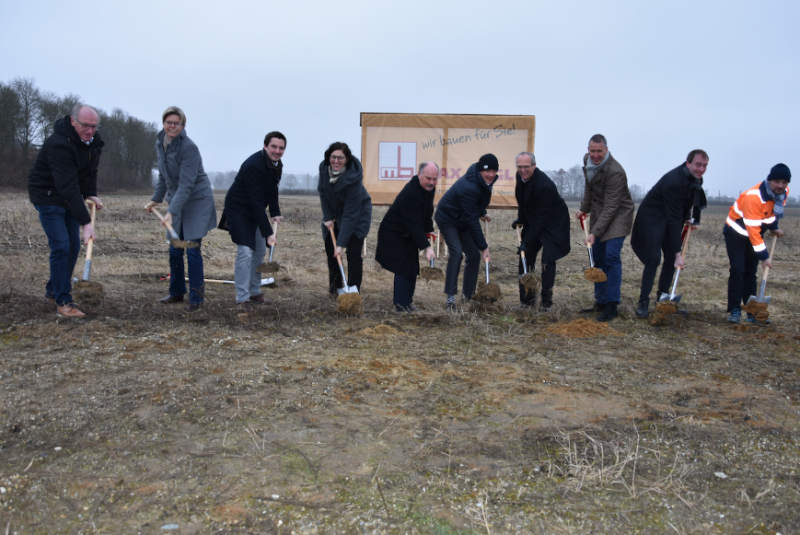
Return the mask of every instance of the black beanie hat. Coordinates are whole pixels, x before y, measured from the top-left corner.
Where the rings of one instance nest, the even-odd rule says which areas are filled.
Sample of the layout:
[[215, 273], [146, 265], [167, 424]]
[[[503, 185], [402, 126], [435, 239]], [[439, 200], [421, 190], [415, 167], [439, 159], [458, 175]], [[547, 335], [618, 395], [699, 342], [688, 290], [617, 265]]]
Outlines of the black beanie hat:
[[791, 179], [791, 173], [789, 168], [785, 164], [779, 163], [772, 168], [768, 177], [767, 178], [768, 181], [775, 180], [785, 180], [790, 183]]
[[482, 156], [478, 162], [477, 169], [479, 171], [492, 170], [499, 171], [499, 164], [497, 158], [493, 154], [489, 153]]

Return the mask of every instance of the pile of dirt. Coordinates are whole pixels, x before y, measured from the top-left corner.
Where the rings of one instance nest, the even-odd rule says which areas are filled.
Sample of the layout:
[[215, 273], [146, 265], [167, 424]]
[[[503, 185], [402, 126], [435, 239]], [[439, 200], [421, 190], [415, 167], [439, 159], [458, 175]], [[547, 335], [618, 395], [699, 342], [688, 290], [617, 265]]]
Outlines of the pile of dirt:
[[263, 273], [277, 273], [280, 268], [280, 264], [277, 262], [267, 262], [259, 265], [257, 271]]
[[186, 241], [172, 238], [174, 239], [170, 239], [170, 245], [175, 248], [186, 249], [190, 249], [199, 247], [199, 243], [192, 241]]
[[526, 296], [529, 296], [537, 291], [539, 285], [539, 281], [534, 274], [529, 272], [524, 275], [520, 278], [520, 284], [525, 288], [526, 292]]
[[655, 309], [656, 313], [665, 314], [673, 314], [677, 313], [679, 304], [674, 301], [660, 301], [656, 304]]
[[337, 302], [337, 313], [349, 315], [363, 315], [363, 307], [361, 294], [355, 293], [346, 293], [339, 296]]
[[760, 322], [766, 322], [769, 318], [768, 303], [763, 303], [755, 301], [751, 301], [743, 306], [742, 309], [746, 312], [754, 315], [756, 320]]
[[584, 271], [585, 278], [591, 282], [598, 283], [607, 281], [607, 276], [600, 268], [590, 267]]
[[444, 280], [444, 275], [443, 271], [439, 268], [426, 267], [421, 268], [419, 276], [420, 279], [428, 281], [440, 280]]
[[73, 292], [75, 300], [80, 303], [83, 303], [94, 306], [100, 304], [104, 295], [104, 290], [101, 283], [82, 280], [73, 285]]
[[489, 304], [497, 302], [500, 298], [502, 294], [500, 287], [494, 283], [487, 284], [482, 281], [479, 281], [477, 291], [472, 298], [475, 301], [479, 303], [487, 303]]
[[370, 338], [376, 339], [394, 336], [402, 336], [403, 333], [389, 325], [381, 324], [372, 327], [367, 327], [356, 333], [360, 336]]
[[584, 338], [606, 336], [621, 336], [623, 333], [610, 328], [608, 324], [586, 319], [578, 319], [567, 323], [562, 323], [554, 325], [548, 328], [547, 332], [554, 334], [558, 334], [572, 338]]

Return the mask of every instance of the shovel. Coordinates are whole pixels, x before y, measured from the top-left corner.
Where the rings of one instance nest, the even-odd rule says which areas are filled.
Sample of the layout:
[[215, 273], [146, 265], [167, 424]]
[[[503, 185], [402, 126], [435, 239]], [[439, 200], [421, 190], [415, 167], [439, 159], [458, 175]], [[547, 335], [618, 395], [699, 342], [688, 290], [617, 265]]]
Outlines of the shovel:
[[[279, 271], [280, 267], [279, 263], [273, 261], [274, 246], [270, 246], [268, 261], [267, 263], [263, 263], [258, 266], [258, 271], [268, 273], [275, 273]], [[272, 224], [273, 233], [273, 237], [277, 238], [277, 234], [278, 222]]]
[[[500, 287], [496, 284], [490, 283], [489, 266], [489, 262], [484, 262], [485, 270], [485, 283], [479, 283], [477, 291], [473, 296], [472, 299], [477, 302], [487, 304], [492, 304], [499, 300], [502, 294]], [[488, 221], [485, 221], [487, 243], [488, 245]]]
[[[90, 239], [87, 245], [86, 259], [84, 268], [83, 279], [74, 285], [74, 289], [77, 299], [90, 305], [95, 305], [99, 303], [104, 293], [102, 285], [96, 282], [90, 282], [90, 278], [92, 263], [92, 256], [94, 239]], [[90, 200], [86, 200], [87, 204], [91, 207], [91, 223], [93, 227], [95, 226], [96, 204]]]
[[[523, 274], [521, 278], [528, 273], [527, 263], [525, 253], [524, 251], [520, 251], [520, 254], [523, 267]], [[521, 246], [521, 229], [519, 224], [515, 227], [518, 237], [518, 245]]]
[[180, 239], [178, 235], [170, 224], [166, 222], [164, 216], [161, 215], [159, 211], [154, 208], [151, 211], [164, 223], [168, 230], [171, 237], [170, 241], [170, 245], [175, 248], [186, 249], [196, 248], [199, 247], [199, 243], [191, 241], [185, 241]]
[[[584, 271], [585, 278], [591, 282], [599, 283], [607, 281], [607, 275], [601, 270], [595, 267], [595, 264], [593, 259], [592, 246], [586, 243], [590, 262], [590, 267]], [[588, 230], [585, 224], [586, 215], [585, 214], [580, 217], [580, 223], [585, 235], [585, 238], [588, 242], [588, 237], [589, 235]]]
[[[337, 259], [341, 275], [344, 283], [343, 288], [338, 288], [338, 294], [341, 295], [346, 294], [359, 293], [357, 287], [353, 286], [348, 286], [345, 272], [342, 261], [341, 256], [336, 256]], [[330, 230], [333, 246], [335, 249], [336, 245], [336, 239], [334, 231], [332, 225], [329, 230]]]
[[[436, 280], [444, 280], [444, 275], [443, 271], [439, 268], [434, 268], [434, 260], [433, 257], [430, 261], [430, 266], [423, 267], [420, 271], [419, 278], [423, 280], [431, 281]], [[436, 241], [437, 236], [433, 233], [428, 233], [427, 236], [430, 239]]]
[[[675, 303], [679, 303], [681, 299], [682, 295], [676, 295], [675, 293], [680, 273], [682, 272], [681, 268], [677, 268], [671, 290], [669, 294], [662, 294], [659, 299], [659, 302], [671, 301]], [[691, 232], [691, 225], [685, 225], [683, 232], [683, 244], [681, 254], [685, 261], [685, 256]]]
[[[520, 277], [520, 284], [526, 289], [526, 296], [528, 296], [537, 289], [538, 282], [534, 274], [528, 272], [527, 260], [524, 251], [520, 251], [520, 254], [524, 273]], [[518, 237], [518, 243], [521, 247], [521, 230], [520, 225], [516, 225], [516, 229]]]
[[[765, 311], [766, 307], [752, 307], [751, 304], [760, 303], [767, 306], [771, 301], [771, 296], [765, 296], [766, 285], [770, 269], [769, 267], [764, 267], [760, 286], [758, 296], [750, 296], [744, 308], [748, 312], [755, 313], [759, 311], [751, 312], [751, 310], [747, 310], [748, 307], [755, 308], [760, 308]], [[777, 236], [775, 236], [770, 247], [769, 256], [770, 262], [772, 259], [777, 240]]]

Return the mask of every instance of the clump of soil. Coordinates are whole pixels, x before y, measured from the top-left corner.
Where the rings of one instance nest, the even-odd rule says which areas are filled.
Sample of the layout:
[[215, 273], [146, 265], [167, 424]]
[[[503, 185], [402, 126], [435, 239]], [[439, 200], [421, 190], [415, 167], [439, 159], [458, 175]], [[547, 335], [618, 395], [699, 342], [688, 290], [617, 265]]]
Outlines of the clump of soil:
[[527, 273], [520, 278], [520, 284], [525, 288], [527, 297], [538, 290], [539, 281], [533, 273]]
[[590, 267], [584, 271], [585, 278], [591, 282], [598, 283], [607, 281], [607, 276], [600, 268]]
[[664, 326], [669, 322], [676, 326], [683, 324], [683, 317], [677, 314], [673, 313], [669, 313], [659, 312], [657, 309], [654, 314], [649, 318], [649, 323], [654, 326]]
[[82, 280], [73, 285], [73, 293], [76, 301], [94, 306], [100, 304], [104, 294], [104, 290], [101, 283]]
[[673, 314], [677, 313], [678, 309], [678, 303], [673, 301], [659, 301], [655, 307], [655, 312], [663, 314]]
[[764, 311], [760, 311], [756, 313], [755, 314], [755, 319], [760, 322], [764, 322], [768, 320], [769, 318], [769, 314], [765, 309]]
[[280, 264], [277, 262], [267, 262], [259, 265], [257, 271], [264, 273], [274, 273], [278, 272], [280, 268]]
[[768, 303], [763, 303], [756, 301], [750, 301], [742, 307], [743, 311], [756, 315], [761, 312], [767, 313], [768, 307]]
[[383, 338], [391, 336], [401, 336], [404, 334], [391, 326], [383, 324], [380, 324], [373, 327], [368, 327], [358, 332], [358, 335], [365, 337], [376, 339], [379, 338]]
[[363, 307], [361, 294], [355, 293], [346, 293], [339, 296], [337, 302], [337, 310], [340, 314], [353, 315], [363, 315]]
[[489, 283], [487, 284], [482, 281], [478, 283], [477, 291], [472, 298], [475, 301], [479, 303], [484, 303], [492, 304], [499, 300], [502, 294], [500, 287], [494, 283]]
[[583, 338], [605, 336], [621, 336], [623, 333], [610, 328], [608, 324], [599, 322], [592, 320], [578, 319], [567, 323], [563, 323], [551, 326], [546, 330], [550, 333], [562, 335], [572, 338]]
[[419, 276], [420, 279], [428, 281], [440, 280], [444, 280], [444, 275], [443, 271], [439, 268], [426, 267], [421, 268]]
[[199, 247], [199, 243], [192, 241], [186, 241], [172, 238], [174, 239], [170, 239], [170, 245], [175, 248], [186, 249], [190, 249]]

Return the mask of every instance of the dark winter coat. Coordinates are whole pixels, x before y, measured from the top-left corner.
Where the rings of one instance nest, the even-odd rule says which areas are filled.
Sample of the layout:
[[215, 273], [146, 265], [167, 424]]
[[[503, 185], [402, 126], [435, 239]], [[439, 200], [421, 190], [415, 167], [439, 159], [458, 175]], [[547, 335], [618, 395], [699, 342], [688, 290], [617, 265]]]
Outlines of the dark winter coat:
[[271, 217], [280, 216], [278, 188], [283, 168], [282, 161], [279, 161], [277, 167], [268, 157], [263, 149], [248, 158], [242, 165], [226, 195], [223, 213], [218, 228], [230, 231], [231, 240], [238, 245], [243, 245], [255, 250], [255, 232], [258, 227], [264, 240], [273, 233], [270, 222], [265, 210], [268, 205]]
[[386, 270], [408, 278], [416, 278], [419, 272], [419, 251], [432, 246], [427, 238], [427, 233], [433, 232], [433, 202], [435, 191], [425, 191], [420, 184], [418, 176], [414, 176], [402, 189], [387, 212], [379, 227], [376, 260]]
[[608, 160], [601, 170], [596, 174], [590, 183], [586, 178], [586, 166], [589, 157], [587, 153], [584, 157], [584, 165], [583, 169], [585, 180], [584, 194], [580, 209], [584, 213], [590, 214], [590, 221], [589, 232], [595, 236], [598, 242], [603, 242], [615, 238], [627, 236], [631, 231], [634, 216], [635, 206], [629, 190], [626, 174], [621, 165], [609, 154]]
[[72, 125], [69, 115], [55, 122], [53, 134], [46, 139], [29, 174], [28, 189], [30, 201], [34, 204], [63, 206], [69, 209], [77, 222], [82, 226], [92, 222], [84, 201], [86, 197], [97, 195], [96, 179], [100, 156], [104, 143], [97, 131], [89, 146], [82, 141]]
[[481, 251], [485, 250], [488, 246], [480, 225], [480, 218], [487, 214], [486, 209], [491, 201], [492, 187], [497, 178], [490, 184], [486, 184], [477, 170], [477, 164], [472, 164], [464, 175], [455, 182], [447, 191], [438, 203], [435, 218], [438, 224], [448, 224], [454, 226], [461, 231], [468, 230], [475, 243]]
[[169, 145], [166, 153], [163, 144], [165, 133], [162, 129], [157, 136], [156, 147], [159, 175], [155, 190], [151, 200], [160, 204], [166, 197], [173, 219], [172, 226], [180, 235], [181, 231], [185, 240], [195, 240], [202, 239], [212, 229], [216, 227], [216, 210], [210, 181], [204, 170], [199, 150], [187, 135], [185, 128]]
[[[360, 161], [352, 155], [346, 166], [346, 170], [338, 179], [335, 184], [331, 184], [328, 169], [328, 162], [323, 161], [319, 167], [319, 180], [318, 187], [323, 215], [323, 221], [335, 220], [340, 231], [336, 237], [338, 246], [345, 248], [353, 235], [361, 241], [367, 236], [371, 225], [372, 209], [371, 199], [363, 184], [363, 169]], [[330, 233], [323, 223], [322, 229], [323, 239]]]
[[542, 262], [546, 264], [557, 260], [567, 255], [570, 250], [570, 220], [569, 211], [566, 204], [559, 194], [556, 186], [550, 178], [537, 167], [527, 183], [523, 182], [518, 172], [516, 176], [515, 195], [518, 206], [518, 222], [523, 225], [521, 249], [528, 251], [534, 250], [536, 242], [541, 242], [543, 248]]
[[666, 173], [647, 194], [641, 204], [635, 218], [631, 240], [631, 245], [638, 258], [643, 262], [661, 254], [661, 246], [666, 237], [667, 243], [667, 254], [675, 254], [681, 252], [682, 242], [681, 235], [684, 222], [694, 217], [695, 225], [700, 223], [700, 210], [694, 207], [694, 184], [702, 185], [702, 179], [698, 181], [692, 176], [685, 163]]

